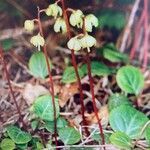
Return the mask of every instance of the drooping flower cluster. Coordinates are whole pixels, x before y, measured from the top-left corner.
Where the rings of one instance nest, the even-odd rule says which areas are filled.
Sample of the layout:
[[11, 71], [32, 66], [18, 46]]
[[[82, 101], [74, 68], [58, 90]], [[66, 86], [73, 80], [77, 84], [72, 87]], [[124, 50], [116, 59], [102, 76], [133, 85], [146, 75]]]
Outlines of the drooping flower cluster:
[[51, 16], [55, 18], [53, 19], [56, 19], [54, 26], [54, 30], [55, 32], [59, 32], [66, 33], [67, 31], [67, 29], [65, 21], [63, 17], [62, 16], [62, 8], [56, 3], [50, 5], [49, 6], [45, 11], [45, 12], [47, 16]]
[[31, 43], [36, 47], [37, 47], [40, 52], [40, 47], [44, 46], [45, 42], [44, 38], [39, 34], [41, 33], [36, 34], [38, 35], [32, 37], [30, 41], [30, 43]]
[[79, 50], [87, 48], [89, 52], [90, 50], [90, 48], [94, 46], [95, 44], [96, 46], [96, 39], [92, 36], [87, 34], [83, 35], [85, 34], [80, 34], [76, 36], [72, 38], [71, 38], [67, 44], [68, 48], [72, 50], [79, 51]]
[[[92, 36], [88, 34], [88, 32], [92, 32], [93, 28], [98, 26], [98, 19], [92, 14], [84, 15], [82, 11], [78, 9], [79, 10], [72, 10], [71, 8], [71, 14], [69, 18], [69, 23], [74, 27], [75, 27], [82, 29], [83, 27], [86, 33], [82, 34], [80, 34], [70, 39], [67, 44], [68, 48], [73, 50], [77, 51], [87, 48], [89, 52], [90, 50], [90, 48], [96, 45], [96, 39]], [[62, 8], [56, 3], [49, 5], [47, 9], [44, 10], [47, 16], [51, 16], [54, 17], [55, 20], [54, 29], [55, 32], [60, 32], [65, 33], [67, 32], [67, 28], [66, 23], [62, 15], [63, 13]], [[44, 46], [45, 42], [44, 38], [38, 33], [37, 35], [32, 37], [30, 41], [30, 42], [40, 50], [40, 46]], [[27, 31], [32, 32], [34, 29], [34, 20], [26, 20], [24, 24], [24, 27]]]
[[62, 16], [62, 11], [61, 7], [56, 4], [58, 3], [56, 3], [49, 5], [49, 6], [46, 10], [45, 12], [47, 16], [52, 16], [56, 19], [58, 16]]
[[69, 19], [71, 25], [75, 27], [76, 25], [79, 28], [84, 28], [86, 32], [86, 33], [81, 35], [81, 34], [74, 37], [70, 39], [67, 45], [69, 49], [72, 49], [76, 51], [80, 51], [79, 50], [87, 48], [87, 49], [90, 53], [90, 48], [96, 45], [96, 39], [92, 36], [88, 34], [88, 32], [92, 32], [93, 27], [97, 27], [98, 25], [98, 19], [92, 14], [90, 14], [86, 16], [84, 16], [83, 12], [80, 10], [75, 10], [77, 11], [72, 11], [72, 13]]
[[78, 28], [82, 28], [83, 24], [83, 16], [84, 16], [82, 11], [80, 10], [75, 10], [77, 11], [74, 10], [70, 16], [69, 20], [71, 25], [75, 27], [76, 25]]

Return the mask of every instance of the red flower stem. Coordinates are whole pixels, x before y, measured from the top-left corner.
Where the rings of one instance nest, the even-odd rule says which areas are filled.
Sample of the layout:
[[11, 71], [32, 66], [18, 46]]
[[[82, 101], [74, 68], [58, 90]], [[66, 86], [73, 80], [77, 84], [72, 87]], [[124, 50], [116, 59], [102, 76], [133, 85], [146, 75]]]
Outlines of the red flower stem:
[[[94, 85], [92, 76], [91, 71], [91, 63], [88, 50], [86, 50], [86, 61], [87, 65], [88, 73], [90, 84], [91, 93], [92, 97], [93, 107], [96, 118], [97, 119], [100, 133], [100, 136], [102, 140], [102, 145], [105, 145], [105, 139], [102, 126], [101, 123], [101, 121], [99, 117], [98, 112], [96, 105], [95, 97], [94, 90]], [[105, 150], [105, 147], [104, 148]]]
[[[54, 112], [54, 134], [56, 148], [58, 146], [57, 137], [57, 122], [56, 113], [55, 98], [54, 89], [54, 85], [52, 77], [50, 65], [47, 52], [46, 45], [45, 43], [43, 49], [43, 50], [45, 57], [47, 65], [48, 72], [49, 76], [50, 89], [49, 91], [52, 97], [52, 100]], [[40, 16], [40, 11], [38, 6], [38, 22], [40, 33], [44, 38], [44, 35], [42, 26]]]
[[[100, 133], [100, 137], [102, 140], [102, 145], [105, 145], [105, 139], [103, 130], [100, 118], [99, 119], [98, 111], [96, 106], [95, 95], [94, 90], [94, 86], [93, 79], [91, 71], [91, 62], [89, 54], [89, 50], [87, 47], [86, 54], [86, 61], [88, 73], [88, 75], [90, 83], [90, 87], [92, 98], [92, 102], [95, 115], [98, 122], [99, 129]], [[83, 27], [82, 31], [83, 29], [83, 34], [86, 35], [87, 33], [85, 26], [85, 18], [83, 18]], [[105, 146], [104, 149], [105, 150]]]
[[145, 32], [144, 37], [144, 54], [143, 65], [143, 69], [146, 69], [147, 68], [148, 60], [148, 42], [149, 38], [148, 27], [148, 0], [144, 0], [144, 10], [145, 14], [144, 23], [144, 34]]
[[[81, 110], [82, 117], [83, 121], [83, 125], [86, 126], [87, 126], [87, 122], [86, 121], [85, 116], [84, 112], [85, 113], [84, 98], [83, 93], [82, 86], [80, 78], [78, 71], [78, 68], [75, 55], [74, 50], [71, 50], [72, 62], [72, 63], [74, 67], [75, 72], [77, 79], [79, 87], [80, 96]], [[61, 3], [63, 12], [63, 16], [66, 24], [67, 30], [67, 34], [69, 39], [71, 39], [72, 36], [71, 33], [69, 21], [67, 14], [67, 8], [66, 10], [64, 0], [61, 0]], [[88, 128], [85, 128], [86, 135], [88, 136], [89, 134]]]
[[11, 94], [15, 105], [18, 113], [19, 114], [19, 118], [22, 123], [24, 129], [25, 127], [26, 129], [26, 125], [22, 117], [21, 111], [19, 106], [16, 100], [13, 89], [12, 88], [10, 78], [9, 73], [7, 69], [7, 65], [4, 59], [3, 50], [1, 46], [0, 47], [0, 57], [2, 60], [4, 71], [6, 75], [6, 77], [10, 91]]

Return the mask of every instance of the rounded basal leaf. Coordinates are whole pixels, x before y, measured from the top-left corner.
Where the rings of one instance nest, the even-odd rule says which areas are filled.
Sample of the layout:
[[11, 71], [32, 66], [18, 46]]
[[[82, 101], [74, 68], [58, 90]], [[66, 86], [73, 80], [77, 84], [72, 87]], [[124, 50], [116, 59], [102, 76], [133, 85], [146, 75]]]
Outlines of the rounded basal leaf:
[[16, 146], [17, 148], [15, 149], [20, 150], [27, 150], [28, 148], [28, 144], [17, 144]]
[[150, 127], [147, 127], [145, 131], [145, 137], [148, 145], [150, 146]]
[[0, 144], [0, 146], [1, 150], [14, 150], [15, 149], [15, 145], [14, 141], [10, 140], [12, 139], [6, 138], [2, 140]]
[[135, 67], [131, 66], [124, 66], [126, 67], [122, 67], [118, 70], [116, 78], [117, 79], [117, 83], [120, 88], [127, 93], [138, 95], [140, 93], [144, 86], [144, 79], [143, 75], [139, 69]]
[[[112, 73], [112, 69], [108, 67], [104, 64], [97, 61], [92, 61], [91, 64], [91, 71], [93, 75], [102, 76], [106, 76]], [[88, 73], [87, 69], [87, 65], [85, 63], [81, 68], [85, 75], [86, 74]]]
[[126, 21], [125, 14], [121, 11], [116, 10], [109, 8], [110, 9], [105, 9], [101, 10], [97, 13], [98, 21], [99, 19], [99, 24], [100, 28], [108, 27], [109, 28], [114, 28], [119, 30], [123, 29], [126, 23]]
[[[77, 81], [77, 78], [75, 72], [74, 67], [67, 67], [64, 72], [62, 78], [62, 82], [65, 83], [72, 83]], [[79, 68], [78, 67], [78, 72], [81, 79], [84, 75], [83, 71]]]
[[[48, 74], [48, 72], [46, 60], [44, 55], [43, 52], [38, 52], [34, 53], [31, 57], [29, 61], [29, 68], [33, 76], [37, 78], [41, 78], [44, 79]], [[49, 62], [50, 64], [50, 59]]]
[[21, 130], [21, 129], [15, 126], [11, 126], [7, 127], [7, 132], [10, 138], [17, 144], [25, 144], [29, 142], [32, 138], [30, 134]]
[[129, 136], [122, 132], [117, 132], [113, 133], [110, 137], [110, 139], [111, 143], [121, 149], [123, 149], [130, 150], [132, 146], [132, 141]]
[[116, 108], [121, 105], [131, 105], [131, 103], [130, 103], [128, 98], [125, 96], [118, 93], [114, 94], [112, 94], [109, 98], [108, 105], [109, 111], [114, 110], [112, 109]]
[[[68, 122], [62, 117], [59, 117], [57, 120], [57, 130], [58, 130], [67, 126], [68, 126]], [[53, 133], [54, 131], [54, 121], [46, 121], [45, 123], [45, 127], [48, 131]]]
[[103, 52], [104, 58], [110, 61], [115, 63], [120, 62], [122, 62], [127, 63], [128, 61], [129, 60], [127, 55], [122, 53], [121, 52], [112, 50], [108, 48], [104, 48]]
[[111, 128], [115, 131], [119, 131], [123, 132], [129, 136], [130, 138], [135, 139], [139, 138], [141, 131], [144, 125], [149, 119], [142, 113], [138, 111], [130, 106], [126, 105], [122, 105], [112, 110], [110, 113], [109, 119]]
[[75, 129], [72, 127], [64, 127], [66, 128], [62, 128], [58, 131], [59, 137], [64, 143], [66, 145], [70, 145], [75, 144], [80, 141], [81, 137], [79, 132]]
[[31, 122], [31, 126], [34, 131], [38, 126], [39, 124], [39, 121], [37, 120], [35, 120]]
[[39, 142], [37, 142], [36, 145], [37, 150], [43, 150], [44, 148], [43, 144]]
[[[101, 143], [102, 141], [99, 130], [98, 130], [93, 133], [92, 131], [93, 135], [92, 133], [92, 139], [94, 139], [96, 141]], [[110, 140], [109, 139], [111, 134], [109, 133], [104, 133], [105, 141], [105, 143], [109, 144], [110, 142]]]
[[[53, 98], [49, 95], [43, 95], [45, 96], [41, 96], [36, 99], [33, 105], [33, 111], [35, 114], [36, 115], [42, 119], [45, 120], [50, 121], [54, 121], [54, 109], [52, 99]], [[55, 98], [55, 102], [56, 114], [56, 119], [59, 115], [59, 107], [58, 100], [59, 99]]]

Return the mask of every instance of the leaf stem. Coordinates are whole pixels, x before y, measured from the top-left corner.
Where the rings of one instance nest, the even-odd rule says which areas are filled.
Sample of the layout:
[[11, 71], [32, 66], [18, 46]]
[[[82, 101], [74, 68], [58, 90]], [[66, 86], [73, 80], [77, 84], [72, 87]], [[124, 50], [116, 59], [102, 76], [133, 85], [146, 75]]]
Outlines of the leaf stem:
[[[48, 71], [49, 77], [50, 88], [49, 91], [52, 97], [52, 100], [54, 112], [54, 134], [56, 148], [58, 146], [57, 137], [57, 124], [56, 111], [55, 100], [54, 89], [54, 85], [52, 77], [50, 65], [47, 52], [46, 45], [47, 44], [44, 44], [43, 49], [43, 50], [45, 57]], [[40, 10], [38, 6], [38, 24], [40, 32], [40, 34], [44, 37], [43, 29], [42, 26], [40, 16]]]

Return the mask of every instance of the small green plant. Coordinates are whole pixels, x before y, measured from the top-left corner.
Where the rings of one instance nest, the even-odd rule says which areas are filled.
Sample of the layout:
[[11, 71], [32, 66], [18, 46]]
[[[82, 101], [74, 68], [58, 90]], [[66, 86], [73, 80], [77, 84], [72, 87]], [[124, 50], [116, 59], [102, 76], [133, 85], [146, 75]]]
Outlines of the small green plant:
[[[29, 42], [38, 49], [31, 56], [29, 60], [28, 66], [30, 73], [36, 80], [41, 82], [48, 77], [49, 85], [45, 84], [49, 88], [49, 93], [36, 97], [33, 103], [29, 109], [29, 122], [24, 121], [22, 113], [18, 104], [15, 98], [6, 64], [4, 57], [3, 52], [12, 48], [14, 42], [10, 38], [2, 42], [2, 47], [0, 47], [0, 57], [2, 60], [4, 69], [8, 83], [9, 88], [19, 115], [21, 125], [8, 125], [1, 141], [0, 147], [2, 150], [27, 149], [39, 150], [44, 149], [58, 149], [61, 142], [64, 147], [69, 145], [70, 147], [81, 142], [80, 146], [92, 141], [95, 141], [92, 143], [100, 143], [103, 148], [106, 149], [107, 144], [112, 144], [118, 148], [130, 150], [137, 146], [137, 140], [145, 139], [148, 145], [150, 146], [150, 120], [146, 115], [135, 108], [132, 105], [141, 94], [144, 87], [144, 77], [140, 69], [131, 65], [128, 56], [120, 52], [113, 43], [107, 44], [96, 50], [98, 57], [96, 60], [92, 59], [91, 53], [94, 53], [93, 48], [97, 46], [97, 41], [93, 34], [93, 29], [99, 26], [102, 28], [106, 26], [110, 28], [115, 28], [119, 30], [123, 28], [125, 24], [125, 17], [123, 13], [119, 13], [114, 10], [104, 11], [102, 10], [98, 18], [93, 14], [86, 14], [79, 9], [75, 10], [71, 8], [66, 8], [64, 0], [58, 0], [41, 11], [38, 6], [38, 16], [34, 19], [25, 21], [24, 27], [30, 34], [34, 33]], [[77, 82], [80, 96], [80, 101], [81, 109], [79, 110], [82, 116], [81, 127], [86, 129], [82, 132], [78, 130], [79, 125], [76, 125], [63, 116], [59, 104], [60, 97], [55, 92], [54, 83], [52, 74], [53, 66], [52, 62], [48, 55], [45, 36], [42, 25], [41, 18], [41, 14], [43, 14], [54, 19], [54, 23], [53, 28], [56, 33], [61, 33], [67, 35], [68, 38], [66, 46], [70, 50], [71, 54], [72, 65], [68, 64], [62, 73], [62, 77], [59, 84], [68, 86]], [[107, 131], [107, 128], [101, 124], [103, 119], [99, 110], [98, 110], [94, 85], [94, 79], [98, 80], [102, 78], [106, 79], [102, 86], [104, 91], [109, 95], [108, 99], [108, 104], [109, 118], [106, 127], [109, 123], [109, 130], [111, 127], [111, 131]], [[90, 90], [90, 100], [91, 100], [94, 113], [96, 120], [96, 126], [88, 128], [88, 120], [85, 116], [85, 104], [81, 79], [87, 76], [89, 80]], [[116, 89], [115, 93], [113, 89], [107, 89], [111, 79], [114, 79], [113, 83]], [[127, 1], [118, 0], [118, 4], [125, 3], [127, 4], [132, 2], [132, 0], [125, 0]], [[76, 53], [80, 54], [83, 61], [78, 64]], [[123, 20], [118, 23], [116, 20]], [[38, 29], [34, 30], [37, 24]]]

